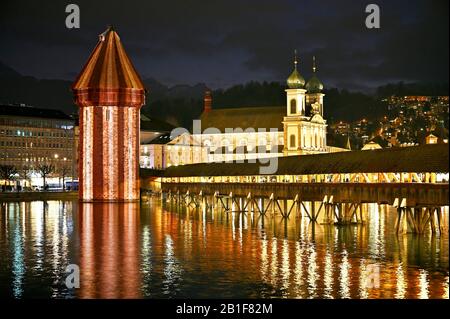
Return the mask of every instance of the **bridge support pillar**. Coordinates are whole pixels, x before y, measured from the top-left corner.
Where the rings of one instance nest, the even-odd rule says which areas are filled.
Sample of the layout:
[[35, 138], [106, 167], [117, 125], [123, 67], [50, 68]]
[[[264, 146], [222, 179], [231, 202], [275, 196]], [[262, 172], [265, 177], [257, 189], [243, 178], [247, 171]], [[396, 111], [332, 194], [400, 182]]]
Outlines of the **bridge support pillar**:
[[431, 230], [431, 234], [435, 234], [438, 230], [442, 234], [441, 215], [441, 211], [440, 207], [430, 206], [406, 206], [406, 198], [403, 198], [400, 202], [399, 199], [395, 199], [393, 206], [397, 208], [397, 217], [395, 225], [395, 229], [397, 233], [404, 233], [409, 231], [415, 234], [424, 234], [427, 230]]
[[311, 221], [316, 222], [317, 222], [319, 216], [322, 209], [325, 210], [325, 215], [326, 213], [327, 204], [326, 206], [323, 201], [322, 203], [321, 203], [318, 209], [316, 209], [316, 203], [315, 201], [311, 201], [310, 204], [310, 209], [309, 211], [306, 205], [305, 205], [303, 201], [300, 201], [299, 206], [301, 205], [303, 208], [307, 216]]
[[[322, 204], [325, 206], [325, 222], [338, 225], [346, 225], [358, 223], [364, 223], [362, 209], [362, 203], [351, 203], [347, 202], [335, 203], [331, 202], [326, 203], [325, 200]], [[359, 210], [359, 216], [357, 215]]]
[[412, 228], [415, 233], [422, 234], [426, 232], [429, 228], [431, 231], [434, 235], [437, 231], [442, 232], [441, 217], [441, 211], [439, 207], [413, 207], [415, 208], [410, 208], [411, 212], [411, 220]]

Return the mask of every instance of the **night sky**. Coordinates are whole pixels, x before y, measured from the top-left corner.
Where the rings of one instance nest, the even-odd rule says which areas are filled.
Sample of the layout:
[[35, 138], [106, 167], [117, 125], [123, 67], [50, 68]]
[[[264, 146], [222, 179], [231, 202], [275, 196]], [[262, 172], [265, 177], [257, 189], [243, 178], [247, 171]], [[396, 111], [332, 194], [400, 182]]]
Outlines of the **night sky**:
[[[158, 1], [130, 0], [121, 2], [111, 1], [15, 1], [2, 1], [0, 13], [0, 61], [23, 74], [43, 78], [74, 79], [98, 40], [98, 35], [105, 30], [108, 24], [113, 24], [120, 36], [124, 46], [142, 78], [153, 78], [167, 85], [204, 83], [213, 88], [225, 87], [249, 81], [284, 81], [291, 71], [293, 50], [297, 48], [300, 58], [299, 70], [306, 78], [310, 76], [312, 54], [317, 56], [319, 77], [327, 87], [347, 88], [354, 90], [367, 90], [388, 82], [405, 81], [421, 81], [448, 82], [449, 57], [448, 28], [448, 1], [427, 0], [417, 1], [382, 1], [376, 0], [356, 1], [220, 0], [196, 1], [181, 0]], [[79, 4], [81, 12], [81, 29], [67, 29], [65, 25], [65, 6], [70, 3]], [[377, 3], [381, 10], [381, 29], [366, 29], [364, 22], [366, 17], [365, 8], [368, 3]]]

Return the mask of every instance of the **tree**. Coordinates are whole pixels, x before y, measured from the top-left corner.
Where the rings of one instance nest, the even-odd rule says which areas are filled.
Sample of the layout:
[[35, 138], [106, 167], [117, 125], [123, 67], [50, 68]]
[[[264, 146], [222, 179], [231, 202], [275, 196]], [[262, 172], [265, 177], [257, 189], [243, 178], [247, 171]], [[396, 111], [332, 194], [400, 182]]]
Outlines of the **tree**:
[[[30, 182], [30, 167], [25, 165], [18, 170], [19, 179], [20, 178], [21, 180], [25, 180], [26, 182]], [[25, 185], [21, 185], [22, 188]]]
[[63, 183], [63, 191], [67, 190], [66, 189], [65, 184], [65, 178], [68, 177], [71, 171], [69, 167], [64, 165], [59, 169], [59, 173], [62, 179]]
[[50, 164], [42, 164], [37, 166], [37, 170], [43, 179], [44, 190], [46, 190], [46, 180], [47, 176], [55, 171], [55, 169], [54, 165]]
[[[17, 173], [17, 169], [12, 165], [0, 165], [0, 179], [4, 180], [5, 181], [10, 181], [14, 179], [14, 177]], [[6, 189], [6, 184], [2, 186], [2, 191], [5, 191]]]

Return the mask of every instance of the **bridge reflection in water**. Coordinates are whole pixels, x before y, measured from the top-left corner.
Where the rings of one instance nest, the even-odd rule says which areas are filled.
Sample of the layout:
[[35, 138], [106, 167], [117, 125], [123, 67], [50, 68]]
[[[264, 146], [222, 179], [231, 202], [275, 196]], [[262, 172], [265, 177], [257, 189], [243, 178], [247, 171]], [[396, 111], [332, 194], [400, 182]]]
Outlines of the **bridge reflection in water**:
[[[307, 218], [293, 217], [286, 219], [279, 215], [265, 217], [257, 213], [228, 212], [222, 209], [210, 210], [190, 207], [168, 200], [165, 204], [165, 212], [162, 216], [166, 222], [177, 227], [177, 232], [184, 224], [184, 243], [196, 243], [196, 247], [190, 247], [193, 256], [204, 255], [210, 260], [208, 267], [212, 269], [223, 269], [224, 264], [235, 264], [234, 275], [250, 283], [262, 282], [262, 296], [278, 296], [294, 298], [398, 298], [439, 297], [448, 296], [448, 236], [448, 207], [443, 208], [445, 229], [440, 237], [429, 234], [423, 238], [413, 235], [398, 236], [390, 226], [395, 220], [395, 209], [389, 205], [366, 204], [361, 205], [368, 224], [337, 227], [327, 224], [313, 223]], [[375, 273], [379, 276], [379, 288], [366, 279]], [[441, 283], [430, 278], [440, 272], [445, 278]], [[424, 266], [429, 270], [419, 270]]]
[[[0, 251], [2, 258], [0, 272], [0, 294], [19, 297], [107, 298], [166, 297], [277, 297], [300, 298], [448, 298], [448, 207], [443, 209], [445, 231], [433, 236], [430, 231], [422, 236], [410, 234], [398, 236], [390, 225], [394, 222], [395, 210], [387, 205], [363, 204], [363, 212], [368, 218], [366, 223], [340, 226], [310, 222], [308, 218], [276, 216], [239, 213], [188, 207], [152, 198], [148, 202], [117, 204], [83, 204], [59, 201], [2, 204], [0, 219]], [[65, 266], [72, 263], [79, 264], [81, 273], [81, 289], [69, 290], [64, 286]]]

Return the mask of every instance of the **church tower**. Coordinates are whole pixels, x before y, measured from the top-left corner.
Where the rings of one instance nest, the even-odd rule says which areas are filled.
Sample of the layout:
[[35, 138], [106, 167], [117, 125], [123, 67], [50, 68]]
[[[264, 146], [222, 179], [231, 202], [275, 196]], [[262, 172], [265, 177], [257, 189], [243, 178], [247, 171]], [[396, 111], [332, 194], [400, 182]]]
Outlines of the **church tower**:
[[326, 122], [323, 118], [323, 93], [321, 93], [323, 86], [316, 74], [315, 57], [313, 60], [313, 77], [305, 84], [305, 80], [300, 74], [297, 68], [298, 63], [296, 54], [295, 54], [293, 71], [287, 80], [287, 89], [285, 90], [287, 98], [287, 110], [286, 115], [283, 120], [284, 134], [284, 146], [283, 151], [284, 155], [297, 155], [323, 153], [327, 151], [326, 140]]
[[307, 82], [305, 87], [307, 91], [306, 98], [306, 103], [312, 113], [319, 113], [323, 118], [323, 99], [324, 95], [321, 91], [323, 90], [323, 85], [318, 78], [316, 74], [317, 69], [315, 56], [313, 56], [313, 68], [312, 66], [313, 75], [309, 81]]
[[304, 88], [305, 80], [298, 71], [298, 64], [296, 51], [295, 50], [294, 59], [294, 69], [290, 76], [287, 78], [286, 101], [287, 111], [283, 121], [284, 131], [284, 155], [297, 155], [301, 153], [300, 147], [301, 141], [301, 133], [300, 124], [306, 113], [305, 95], [306, 91]]

